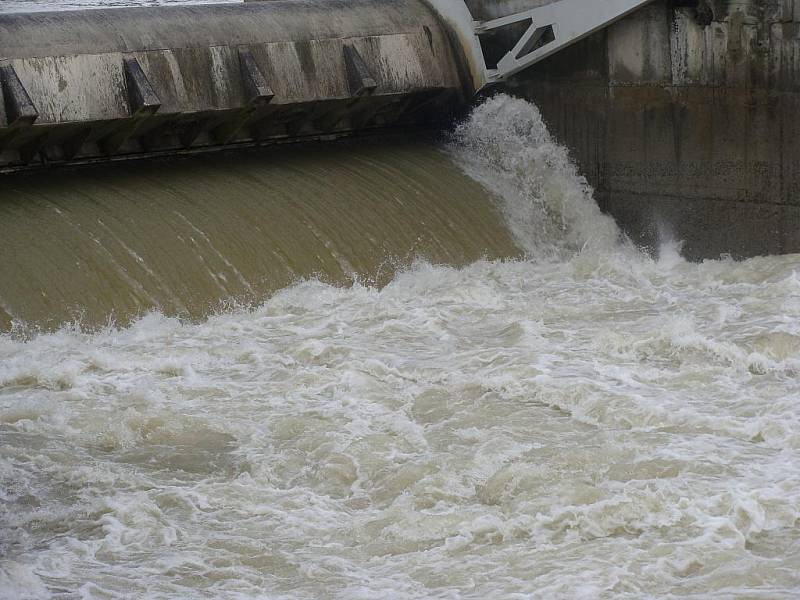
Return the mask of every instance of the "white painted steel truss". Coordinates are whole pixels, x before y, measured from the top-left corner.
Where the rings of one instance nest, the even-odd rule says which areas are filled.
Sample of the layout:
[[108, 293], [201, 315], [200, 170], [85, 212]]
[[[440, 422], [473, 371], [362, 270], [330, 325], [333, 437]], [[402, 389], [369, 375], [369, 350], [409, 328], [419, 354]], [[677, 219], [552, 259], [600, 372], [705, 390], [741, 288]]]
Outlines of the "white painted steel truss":
[[515, 45], [499, 61], [496, 68], [486, 68], [486, 83], [500, 82], [573, 43], [611, 24], [652, 0], [558, 0], [549, 4], [504, 17], [482, 22], [475, 22], [475, 35], [479, 36], [512, 25], [529, 21], [530, 25]]

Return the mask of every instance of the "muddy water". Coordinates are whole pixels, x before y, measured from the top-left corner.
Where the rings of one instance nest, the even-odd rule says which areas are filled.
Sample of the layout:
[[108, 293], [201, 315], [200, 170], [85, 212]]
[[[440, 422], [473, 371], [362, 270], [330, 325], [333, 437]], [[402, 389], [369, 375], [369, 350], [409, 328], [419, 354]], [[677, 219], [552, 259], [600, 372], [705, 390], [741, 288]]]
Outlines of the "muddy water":
[[[679, 255], [679, 243], [665, 239], [658, 260], [640, 254], [597, 209], [585, 184], [530, 105], [500, 97], [479, 108], [446, 147], [420, 154], [395, 148], [391, 160], [371, 150], [363, 178], [377, 177], [357, 209], [391, 203], [406, 179], [378, 172], [426, 156], [413, 170], [430, 211], [443, 217], [415, 222], [414, 231], [461, 257], [450, 264], [419, 260], [390, 277], [386, 285], [333, 285], [311, 277], [266, 296], [253, 309], [227, 309], [207, 318], [181, 320], [155, 311], [125, 326], [86, 332], [74, 326], [24, 339], [8, 333], [0, 339], [0, 596], [6, 598], [797, 598], [800, 586], [800, 256], [686, 263]], [[160, 178], [149, 171], [125, 182], [94, 174], [85, 185], [75, 179], [61, 212], [87, 201], [109, 228], [117, 197], [151, 198], [121, 220], [115, 231], [134, 238], [163, 220], [215, 260], [247, 253], [219, 232], [212, 247], [183, 220], [152, 200]], [[285, 189], [257, 159], [229, 166], [226, 188], [251, 200], [234, 205], [243, 215], [224, 228], [237, 241], [237, 225], [254, 231], [264, 209], [252, 208], [263, 189]], [[200, 231], [226, 216], [213, 205], [208, 183], [220, 175], [196, 173], [172, 193], [175, 209]], [[41, 237], [68, 235], [62, 217], [31, 191], [10, 213], [24, 219], [29, 211], [52, 215]], [[361, 224], [336, 218], [338, 207], [319, 221], [311, 204], [287, 191], [277, 195], [330, 233]], [[469, 259], [465, 248], [522, 248], [520, 260]], [[337, 152], [304, 169], [353, 169], [353, 155]], [[54, 240], [38, 263], [59, 262], [71, 246]], [[449, 217], [482, 238], [466, 245], [446, 223]], [[479, 184], [482, 194], [465, 196], [463, 215], [451, 195]], [[156, 258], [166, 233], [141, 244]], [[51, 291], [71, 286], [51, 267]], [[130, 278], [151, 289], [146, 271], [130, 271]], [[195, 270], [189, 250], [180, 260]]]
[[298, 280], [313, 277], [340, 284], [359, 280], [366, 284], [384, 285], [398, 270], [418, 260], [464, 266], [478, 259], [521, 255], [498, 206], [489, 200], [481, 185], [466, 177], [431, 140], [388, 143], [370, 141], [338, 143], [331, 146], [289, 147], [269, 151], [132, 164], [6, 177], [0, 183], [0, 255], [13, 258], [0, 262], [0, 329], [35, 330], [79, 321], [86, 328], [113, 321], [122, 324], [155, 309], [168, 316], [200, 318], [231, 304], [249, 305]]

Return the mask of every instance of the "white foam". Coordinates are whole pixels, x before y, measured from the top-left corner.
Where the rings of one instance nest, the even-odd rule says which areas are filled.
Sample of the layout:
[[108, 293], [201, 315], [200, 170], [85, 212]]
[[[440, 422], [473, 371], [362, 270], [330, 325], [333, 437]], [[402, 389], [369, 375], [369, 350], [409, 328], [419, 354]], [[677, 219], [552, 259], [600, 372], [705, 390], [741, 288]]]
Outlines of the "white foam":
[[536, 109], [504, 97], [484, 103], [448, 150], [498, 196], [530, 258], [511, 262], [480, 261], [462, 269], [418, 263], [381, 290], [360, 284], [340, 289], [311, 280], [285, 289], [253, 311], [233, 310], [192, 325], [151, 313], [124, 330], [111, 327], [90, 336], [73, 327], [24, 341], [0, 336], [0, 597], [20, 598], [59, 593], [75, 597], [390, 598], [794, 598], [800, 593], [800, 292], [798, 256], [687, 264], [673, 247], [655, 261], [631, 249], [592, 204], [590, 191], [541, 124]]
[[455, 130], [451, 151], [466, 173], [483, 184], [501, 199], [507, 221], [519, 244], [532, 255], [540, 255], [548, 250], [566, 248], [570, 249], [607, 250], [617, 246], [621, 235], [613, 220], [602, 214], [593, 199], [593, 191], [584, 177], [580, 175], [566, 148], [555, 141], [547, 129], [536, 106], [523, 100], [500, 94], [486, 100]]

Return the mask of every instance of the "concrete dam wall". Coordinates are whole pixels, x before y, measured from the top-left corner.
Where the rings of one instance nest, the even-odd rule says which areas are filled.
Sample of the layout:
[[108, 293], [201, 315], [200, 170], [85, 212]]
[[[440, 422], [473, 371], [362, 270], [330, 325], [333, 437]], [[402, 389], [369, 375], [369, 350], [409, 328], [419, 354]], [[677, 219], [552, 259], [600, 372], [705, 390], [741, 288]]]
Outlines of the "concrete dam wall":
[[469, 83], [461, 56], [456, 56], [440, 17], [421, 0], [334, 0], [277, 0], [234, 5], [213, 5], [0, 15], [0, 77], [4, 99], [0, 103], [0, 168], [12, 169], [21, 167], [199, 150], [230, 145], [342, 135], [363, 129], [416, 125], [439, 121], [464, 104]]
[[[669, 236], [685, 241], [684, 253], [695, 258], [716, 257], [725, 252], [738, 256], [800, 252], [800, 0], [721, 0], [693, 2], [659, 0], [511, 79], [503, 89], [537, 103], [551, 129], [568, 146], [596, 191], [598, 200], [638, 242], [653, 247]], [[494, 2], [473, 1], [469, 6], [478, 18], [491, 18], [545, 2], [510, 0]]]

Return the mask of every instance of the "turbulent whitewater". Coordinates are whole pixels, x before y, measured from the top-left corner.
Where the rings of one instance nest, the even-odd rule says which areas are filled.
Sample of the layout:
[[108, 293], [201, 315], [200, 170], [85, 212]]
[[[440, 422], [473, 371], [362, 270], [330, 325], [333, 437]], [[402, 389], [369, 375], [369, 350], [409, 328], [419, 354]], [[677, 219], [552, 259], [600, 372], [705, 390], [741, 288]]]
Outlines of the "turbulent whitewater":
[[[657, 259], [635, 250], [594, 204], [591, 190], [529, 104], [500, 96], [481, 105], [444, 146], [430, 155], [431, 182], [441, 171], [448, 179], [437, 195], [481, 184], [488, 226], [501, 214], [510, 240], [465, 264], [422, 257], [402, 263], [386, 282], [306, 276], [246, 307], [221, 309], [203, 317], [155, 311], [100, 329], [71, 324], [38, 334], [12, 328], [0, 337], [0, 598], [498, 598], [798, 598], [800, 588], [800, 256], [686, 263], [676, 243], [665, 240]], [[440, 233], [451, 229], [417, 221], [417, 232], [452, 250], [473, 247]], [[381, 155], [368, 162], [336, 154], [359, 178], [386, 166]], [[443, 215], [458, 208], [448, 199], [430, 201]], [[218, 263], [239, 264], [235, 243], [230, 258], [218, 247]], [[264, 186], [264, 173], [248, 181], [251, 191]], [[443, 165], [463, 170], [462, 184]]]

